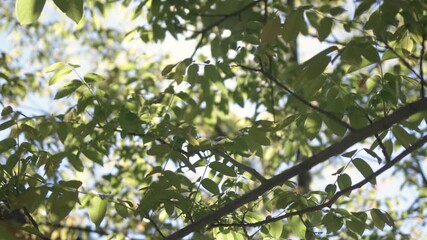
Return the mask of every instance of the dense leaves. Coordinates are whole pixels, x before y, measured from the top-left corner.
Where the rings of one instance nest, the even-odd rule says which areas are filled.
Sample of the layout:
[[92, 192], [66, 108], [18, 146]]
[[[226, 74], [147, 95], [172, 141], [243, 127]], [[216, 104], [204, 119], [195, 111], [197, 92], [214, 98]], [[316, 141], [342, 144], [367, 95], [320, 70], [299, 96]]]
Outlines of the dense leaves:
[[122, 239], [134, 237], [148, 239], [308, 239], [409, 238], [418, 239], [427, 234], [420, 222], [426, 221], [426, 135], [427, 101], [425, 91], [425, 44], [427, 32], [426, 4], [422, 0], [402, 1], [251, 1], [247, 0], [225, 1], [148, 1], [18, 0], [14, 2], [5, 1], [0, 11], [0, 40], [7, 43], [0, 47], [0, 103], [2, 107], [0, 125], [0, 235], [10, 239], [96, 239], [101, 237]]

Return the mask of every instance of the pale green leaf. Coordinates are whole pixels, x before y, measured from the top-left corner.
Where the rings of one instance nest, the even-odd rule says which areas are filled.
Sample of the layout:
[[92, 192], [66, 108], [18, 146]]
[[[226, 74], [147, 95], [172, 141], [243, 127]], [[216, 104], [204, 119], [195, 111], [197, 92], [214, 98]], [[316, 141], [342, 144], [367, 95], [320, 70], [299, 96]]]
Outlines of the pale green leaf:
[[103, 199], [102, 198], [98, 196], [94, 196], [90, 201], [88, 208], [88, 210], [89, 216], [92, 222], [97, 226], [99, 226], [104, 218], [106, 213], [107, 207], [107, 200]]
[[64, 67], [68, 65], [67, 64], [63, 62], [58, 62], [56, 63], [55, 63], [48, 67], [44, 69], [44, 72], [47, 73], [55, 71]]
[[22, 24], [29, 24], [35, 22], [40, 16], [45, 4], [46, 0], [17, 0], [16, 3], [16, 10], [18, 21]]

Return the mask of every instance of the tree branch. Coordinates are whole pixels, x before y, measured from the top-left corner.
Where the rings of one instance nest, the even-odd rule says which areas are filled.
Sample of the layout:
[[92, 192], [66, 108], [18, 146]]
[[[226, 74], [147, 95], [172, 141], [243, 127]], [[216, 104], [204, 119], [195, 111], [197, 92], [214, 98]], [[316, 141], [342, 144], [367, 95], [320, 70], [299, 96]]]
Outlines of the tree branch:
[[391, 161], [386, 164], [378, 170], [373, 173], [372, 174], [356, 184], [353, 185], [338, 192], [328, 201], [322, 204], [315, 206], [310, 207], [300, 210], [288, 213], [277, 217], [269, 218], [265, 220], [252, 223], [245, 223], [217, 224], [213, 224], [213, 226], [231, 226], [250, 227], [254, 227], [259, 226], [294, 216], [316, 211], [322, 209], [326, 207], [329, 208], [343, 195], [356, 189], [360, 188], [367, 183], [374, 179], [393, 166], [409, 154], [423, 146], [427, 141], [427, 136], [425, 136], [403, 151]]
[[[240, 207], [248, 203], [257, 199], [266, 192], [304, 171], [306, 171], [336, 155], [340, 154], [353, 145], [375, 134], [385, 130], [397, 123], [416, 113], [427, 110], [427, 99], [421, 99], [421, 100], [411, 103], [399, 109], [392, 114], [370, 125], [353, 132], [339, 142], [332, 145], [302, 162], [269, 179], [258, 187], [238, 198], [224, 205], [224, 206], [192, 223], [172, 234], [166, 237], [165, 239], [179, 239], [191, 233], [199, 230], [214, 221], [234, 211]], [[415, 143], [413, 147], [418, 146]]]

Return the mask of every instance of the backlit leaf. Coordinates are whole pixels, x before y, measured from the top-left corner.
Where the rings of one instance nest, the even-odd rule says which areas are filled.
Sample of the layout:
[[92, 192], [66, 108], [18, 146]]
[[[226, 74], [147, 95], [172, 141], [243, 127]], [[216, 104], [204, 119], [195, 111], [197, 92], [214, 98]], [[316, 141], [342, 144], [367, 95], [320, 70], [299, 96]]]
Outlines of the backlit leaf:
[[24, 25], [25, 24], [29, 24], [35, 22], [40, 16], [45, 4], [46, 0], [17, 0], [16, 3], [16, 7], [17, 17], [20, 23]]
[[399, 126], [395, 126], [392, 130], [393, 135], [396, 137], [398, 143], [405, 147], [406, 148], [416, 141], [416, 139], [413, 135], [409, 134], [406, 130]]
[[54, 99], [58, 99], [69, 96], [70, 95], [76, 91], [82, 84], [82, 82], [78, 80], [73, 80], [72, 82], [66, 85], [59, 89], [59, 90], [56, 94], [54, 98]]
[[283, 229], [283, 223], [280, 219], [279, 221], [276, 221], [269, 224], [269, 232], [271, 236], [275, 239], [280, 239]]
[[[366, 178], [374, 173], [372, 169], [369, 164], [365, 161], [359, 158], [357, 158], [352, 161], [355, 166], [364, 177]], [[371, 184], [376, 185], [376, 178], [373, 178], [370, 182]]]
[[92, 222], [97, 226], [99, 226], [104, 218], [106, 213], [107, 207], [107, 200], [103, 199], [102, 198], [98, 196], [94, 196], [90, 201], [88, 208], [88, 210], [89, 216]]

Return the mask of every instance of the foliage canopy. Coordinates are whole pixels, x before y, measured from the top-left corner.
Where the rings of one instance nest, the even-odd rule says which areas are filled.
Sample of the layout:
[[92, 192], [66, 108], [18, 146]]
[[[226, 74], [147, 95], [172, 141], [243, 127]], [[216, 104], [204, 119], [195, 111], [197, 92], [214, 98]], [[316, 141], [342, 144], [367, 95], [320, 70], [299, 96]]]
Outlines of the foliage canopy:
[[[426, 149], [422, 147], [426, 141], [427, 101], [425, 91], [425, 43], [427, 35], [427, 4], [422, 0], [360, 0], [354, 3], [342, 1], [203, 0], [159, 1], [15, 0], [2, 2], [0, 38], [8, 39], [0, 58], [0, 90], [2, 106], [0, 128], [0, 235], [10, 239], [87, 239], [102, 236], [110, 238], [179, 239], [286, 239], [293, 237], [307, 239], [356, 238], [366, 237], [370, 239], [418, 237], [426, 233], [419, 222], [425, 223], [427, 210]], [[169, 42], [193, 41], [193, 49], [172, 48], [174, 55], [180, 55], [176, 63], [160, 52]]]

